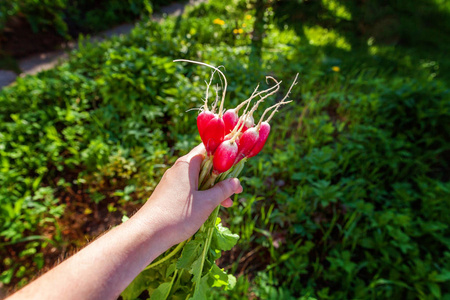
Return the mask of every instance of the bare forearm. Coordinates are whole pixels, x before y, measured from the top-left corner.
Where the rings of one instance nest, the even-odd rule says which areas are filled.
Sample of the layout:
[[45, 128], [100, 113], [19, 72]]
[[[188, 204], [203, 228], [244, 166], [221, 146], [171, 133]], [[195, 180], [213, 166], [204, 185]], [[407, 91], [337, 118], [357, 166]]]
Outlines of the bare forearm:
[[232, 179], [220, 182], [210, 189], [205, 191], [198, 191], [198, 178], [205, 151], [203, 146], [199, 145], [186, 155], [180, 158], [165, 174], [150, 198], [145, 204], [131, 219], [107, 233], [73, 256], [36, 280], [9, 298], [9, 300], [32, 299], [115, 299], [150, 262], [172, 246], [186, 240], [195, 233], [206, 220], [216, 206], [221, 203], [227, 207], [231, 206], [232, 202], [229, 197], [235, 193], [243, 192], [238, 180]]
[[170, 246], [159, 235], [165, 234], [156, 230], [152, 231], [144, 227], [138, 218], [133, 218], [125, 223], [113, 229], [64, 262], [15, 294], [10, 299], [103, 299], [115, 299], [142, 270], [147, 265]]

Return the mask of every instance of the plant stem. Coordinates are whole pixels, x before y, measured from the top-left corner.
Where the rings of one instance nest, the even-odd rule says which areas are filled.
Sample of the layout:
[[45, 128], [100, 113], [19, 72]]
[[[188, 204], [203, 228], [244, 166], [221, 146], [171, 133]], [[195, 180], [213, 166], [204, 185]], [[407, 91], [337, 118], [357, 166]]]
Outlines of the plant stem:
[[171, 291], [173, 287], [174, 282], [177, 277], [178, 270], [175, 270], [173, 277], [170, 284], [170, 288], [168, 289], [166, 294], [163, 299], [166, 300], [170, 294]]
[[166, 261], [172, 257], [178, 252], [182, 249], [185, 243], [191, 239], [188, 239], [188, 240], [181, 243], [177, 245], [177, 247], [171, 252], [163, 258], [152, 264], [151, 264], [144, 269], [145, 270], [151, 269], [152, 268]]
[[219, 175], [218, 180], [218, 182], [225, 180], [230, 172], [235, 169], [233, 168], [235, 167], [231, 168], [227, 171]]
[[238, 177], [241, 172], [242, 171], [247, 160], [247, 159], [245, 156], [243, 159], [234, 166], [233, 171], [228, 174], [227, 175], [227, 176], [223, 178], [223, 180], [226, 179], [230, 178], [234, 178]]
[[218, 174], [216, 174], [213, 172], [203, 185], [200, 190], [205, 190], [210, 188], [214, 185], [215, 181], [217, 178]]
[[[211, 243], [213, 234], [216, 224], [216, 222], [220, 208], [220, 205], [218, 205], [211, 214], [207, 221], [202, 225], [199, 231], [203, 232], [207, 232], [206, 238], [204, 243], [204, 247], [202, 253], [200, 271], [196, 277], [193, 281], [195, 284], [194, 296], [198, 291], [202, 275], [205, 262]], [[244, 158], [234, 167], [232, 171], [228, 171], [219, 175], [213, 173], [211, 174], [209, 178], [205, 175], [202, 177], [206, 177], [199, 179], [199, 190], [209, 189], [214, 183], [219, 176], [219, 182], [231, 176], [236, 177], [239, 175], [242, 170], [247, 159]], [[200, 176], [201, 178], [203, 173], [209, 174], [212, 163], [212, 156], [208, 164], [208, 161], [204, 163]], [[202, 186], [202, 182], [206, 179], [206, 181]], [[207, 172], [203, 172], [207, 169]]]
[[218, 214], [220, 207], [220, 205], [215, 208], [215, 209], [208, 219], [206, 223], [208, 224], [207, 229], [207, 236], [204, 244], [204, 248], [202, 254], [201, 264], [200, 271], [194, 281], [196, 284], [194, 292], [194, 296], [196, 294], [199, 288], [199, 285], [203, 271], [204, 263], [206, 259], [207, 253], [209, 249], [211, 242], [212, 238], [212, 234], [215, 228], [215, 225]]
[[201, 187], [203, 182], [207, 176], [210, 172], [212, 167], [212, 162], [213, 156], [208, 156], [203, 160], [201, 168], [201, 172], [199, 176], [199, 180], [198, 181], [199, 187]]

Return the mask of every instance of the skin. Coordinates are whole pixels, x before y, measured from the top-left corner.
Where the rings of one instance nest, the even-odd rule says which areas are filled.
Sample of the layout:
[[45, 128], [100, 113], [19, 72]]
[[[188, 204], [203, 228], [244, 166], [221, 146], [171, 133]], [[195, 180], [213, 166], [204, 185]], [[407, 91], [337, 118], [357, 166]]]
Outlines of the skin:
[[156, 258], [174, 245], [186, 240], [194, 234], [207, 219], [216, 206], [220, 204], [225, 207], [229, 207], [233, 204], [230, 198], [233, 194], [243, 192], [238, 179], [234, 178], [219, 183], [209, 190], [203, 191], [198, 191], [198, 180], [201, 162], [205, 154], [204, 145], [199, 145], [186, 155], [179, 158], [176, 162], [164, 175], [152, 195], [139, 211], [127, 221], [111, 230], [68, 259], [9, 297], [8, 300], [27, 299], [116, 299], [120, 294], [142, 270]]

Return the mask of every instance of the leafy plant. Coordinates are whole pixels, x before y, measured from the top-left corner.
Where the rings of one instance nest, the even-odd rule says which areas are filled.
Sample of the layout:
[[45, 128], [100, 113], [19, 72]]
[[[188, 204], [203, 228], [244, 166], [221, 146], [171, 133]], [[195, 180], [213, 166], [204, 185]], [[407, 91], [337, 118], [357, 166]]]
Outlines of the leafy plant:
[[[233, 207], [220, 212], [222, 225], [242, 237], [230, 251], [207, 253], [202, 278], [210, 284], [233, 284], [221, 272], [221, 268], [237, 277], [233, 290], [212, 289], [211, 295], [216, 299], [266, 298], [271, 299], [310, 298], [329, 299], [447, 299], [449, 294], [449, 182], [448, 177], [450, 97], [447, 72], [448, 58], [433, 52], [445, 53], [446, 45], [435, 41], [433, 50], [411, 39], [409, 48], [362, 40], [350, 29], [344, 31], [331, 25], [304, 22], [297, 28], [283, 22], [276, 7], [266, 14], [260, 64], [254, 64], [249, 57], [252, 52], [251, 34], [256, 11], [248, 1], [212, 1], [186, 9], [185, 15], [157, 23], [143, 21], [128, 35], [93, 45], [81, 40], [79, 50], [70, 54], [70, 59], [56, 69], [19, 79], [15, 85], [0, 91], [0, 226], [1, 280], [9, 286], [22, 286], [41, 268], [48, 266], [63, 249], [82, 246], [86, 236], [98, 235], [82, 224], [77, 230], [69, 221], [85, 219], [95, 224], [104, 224], [102, 217], [107, 216], [111, 225], [117, 224], [123, 214], [131, 213], [148, 197], [167, 167], [178, 156], [200, 142], [195, 136], [195, 111], [204, 96], [204, 80], [210, 71], [171, 63], [174, 58], [194, 59], [225, 67], [229, 79], [229, 109], [234, 107], [252, 93], [255, 82], [263, 81], [265, 75], [272, 75], [287, 82], [299, 71], [301, 81], [291, 96], [295, 101], [274, 120], [263, 152], [248, 162], [241, 176], [245, 192], [235, 199]], [[181, 250], [155, 260], [160, 263], [142, 273], [124, 295], [131, 299], [153, 292], [162, 284], [160, 296], [171, 287], [171, 296], [187, 296], [192, 290], [191, 271], [197, 274]], [[189, 247], [194, 253], [202, 242], [193, 238]], [[327, 7], [340, 11], [336, 1], [327, 1]], [[232, 234], [226, 245], [215, 245], [219, 250], [231, 247]], [[274, 104], [268, 99], [261, 104], [261, 111]], [[232, 32], [246, 23], [243, 34]], [[220, 254], [217, 269], [210, 263]], [[210, 221], [217, 233], [220, 225]], [[213, 24], [217, 18], [225, 24]]]

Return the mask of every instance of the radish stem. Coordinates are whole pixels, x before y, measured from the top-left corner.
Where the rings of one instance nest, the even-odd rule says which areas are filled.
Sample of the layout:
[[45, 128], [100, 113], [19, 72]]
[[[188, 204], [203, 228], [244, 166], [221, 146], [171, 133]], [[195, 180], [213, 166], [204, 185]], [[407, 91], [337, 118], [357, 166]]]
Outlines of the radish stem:
[[202, 252], [200, 271], [198, 274], [197, 278], [195, 278], [196, 286], [195, 285], [194, 295], [198, 292], [199, 286], [203, 271], [204, 263], [205, 262], [212, 238], [212, 234], [215, 228], [215, 224], [218, 214], [220, 208], [219, 204], [214, 210], [210, 218], [212, 217], [211, 222], [212, 223], [208, 229], [207, 234], [206, 240], [204, 246], [204, 248]]
[[206, 180], [205, 185], [204, 183], [201, 189], [201, 190], [205, 190], [211, 188], [213, 186], [218, 175], [219, 174], [217, 174], [213, 172], [210, 177]]
[[205, 158], [203, 162], [204, 162], [203, 167], [202, 165], [201, 170], [202, 170], [199, 176], [199, 178], [198, 185], [201, 186], [207, 175], [208, 174], [210, 173], [212, 166], [212, 164], [213, 156], [209, 156]]
[[177, 247], [171, 252], [163, 258], [154, 263], [151, 264], [144, 269], [145, 270], [151, 269], [152, 268], [166, 261], [172, 257], [179, 251], [181, 250], [185, 243], [189, 241], [191, 239], [188, 239], [188, 240], [181, 243], [177, 245]]
[[247, 160], [247, 158], [245, 157], [241, 160], [234, 166], [233, 171], [232, 171], [228, 174], [222, 179], [234, 178], [238, 177], [241, 172], [242, 171]]
[[[239, 119], [238, 123], [233, 130], [232, 134], [231, 132], [232, 137], [230, 141], [230, 142], [234, 142], [239, 135], [239, 134], [246, 122], [248, 117], [248, 114], [245, 115], [244, 115]], [[242, 122], [240, 125], [241, 118], [242, 118]], [[235, 129], [238, 128], [237, 130]], [[239, 128], [238, 126], [239, 124]]]

